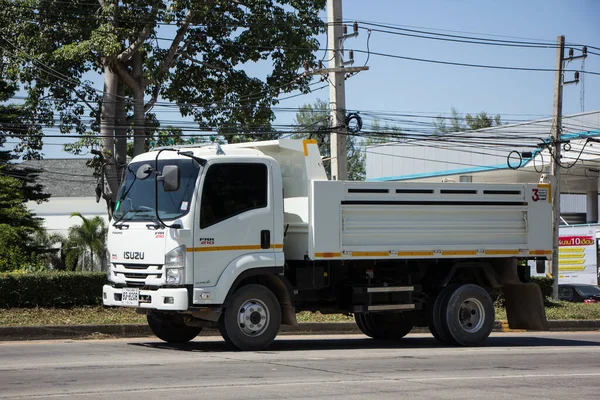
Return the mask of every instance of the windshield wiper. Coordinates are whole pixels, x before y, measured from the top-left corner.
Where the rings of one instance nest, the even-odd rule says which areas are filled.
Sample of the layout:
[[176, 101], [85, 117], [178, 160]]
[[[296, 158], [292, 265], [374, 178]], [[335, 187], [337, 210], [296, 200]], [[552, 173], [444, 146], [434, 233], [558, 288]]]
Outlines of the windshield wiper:
[[[139, 213], [144, 212], [148, 212], [154, 214], [154, 209], [144, 206], [139, 207], [130, 209], [124, 213], [122, 217], [113, 224], [113, 226], [120, 229], [122, 227], [129, 227], [123, 223], [130, 221]], [[163, 227], [164, 225], [160, 223], [154, 215], [149, 215], [149, 220], [153, 222], [155, 226], [159, 227]], [[131, 214], [127, 219], [126, 216], [130, 214]]]

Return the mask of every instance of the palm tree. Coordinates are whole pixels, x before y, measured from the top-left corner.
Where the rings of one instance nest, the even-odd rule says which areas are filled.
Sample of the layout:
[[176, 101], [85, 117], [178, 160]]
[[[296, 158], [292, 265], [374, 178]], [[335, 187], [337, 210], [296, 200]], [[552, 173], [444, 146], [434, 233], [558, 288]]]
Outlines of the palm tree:
[[56, 233], [50, 233], [46, 230], [42, 230], [35, 233], [32, 238], [32, 246], [35, 250], [35, 253], [39, 255], [41, 260], [46, 268], [57, 270], [66, 270], [65, 257], [65, 252], [67, 239], [63, 235]]
[[[71, 217], [75, 216], [81, 218], [83, 224], [70, 227], [68, 239], [71, 255], [69, 258], [74, 257], [78, 258], [86, 253], [90, 254], [90, 269], [94, 271], [94, 257], [101, 260], [104, 255], [106, 248], [106, 242], [107, 228], [103, 219], [99, 216], [89, 219], [76, 212], [72, 212]], [[81, 265], [83, 271], [86, 263], [82, 261]]]

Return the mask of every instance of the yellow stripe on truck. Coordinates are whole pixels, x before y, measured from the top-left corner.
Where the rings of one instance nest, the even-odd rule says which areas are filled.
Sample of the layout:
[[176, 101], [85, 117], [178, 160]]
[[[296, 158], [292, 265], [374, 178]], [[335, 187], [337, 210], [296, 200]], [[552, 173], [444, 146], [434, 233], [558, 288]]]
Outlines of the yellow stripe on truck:
[[[187, 248], [187, 252], [198, 252], [219, 251], [223, 251], [246, 250], [263, 250], [260, 245], [238, 245], [236, 246], [209, 246], [203, 247]], [[283, 244], [270, 245], [270, 249], [283, 249]]]
[[552, 250], [530, 250], [530, 255], [548, 255], [552, 254]]
[[315, 257], [320, 258], [330, 258], [341, 257], [341, 252], [323, 252], [321, 253], [315, 253]]
[[353, 257], [371, 257], [375, 256], [380, 257], [386, 257], [390, 255], [390, 253], [385, 251], [368, 251], [366, 252], [353, 252], [351, 253]]
[[517, 255], [521, 252], [518, 250], [487, 250], [486, 249], [485, 254], [490, 255]]
[[477, 251], [475, 250], [458, 250], [454, 251], [442, 251], [442, 256], [446, 256], [469, 255], [477, 255]]

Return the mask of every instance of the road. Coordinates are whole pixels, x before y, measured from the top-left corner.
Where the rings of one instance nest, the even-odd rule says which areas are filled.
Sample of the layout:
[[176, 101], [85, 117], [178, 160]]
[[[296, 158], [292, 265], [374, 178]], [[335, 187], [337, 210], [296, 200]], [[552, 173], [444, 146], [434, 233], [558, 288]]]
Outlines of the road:
[[203, 337], [183, 346], [170, 346], [152, 338], [67, 341], [0, 342], [0, 399], [44, 398], [113, 399], [241, 399], [372, 399], [376, 398], [445, 399], [467, 398], [472, 399], [596, 399], [600, 390], [600, 332], [572, 333], [507, 333], [493, 334], [482, 348], [454, 348], [440, 346], [429, 334], [410, 335], [399, 343], [378, 342], [358, 335], [296, 336], [281, 336], [266, 352], [232, 352], [219, 337]]

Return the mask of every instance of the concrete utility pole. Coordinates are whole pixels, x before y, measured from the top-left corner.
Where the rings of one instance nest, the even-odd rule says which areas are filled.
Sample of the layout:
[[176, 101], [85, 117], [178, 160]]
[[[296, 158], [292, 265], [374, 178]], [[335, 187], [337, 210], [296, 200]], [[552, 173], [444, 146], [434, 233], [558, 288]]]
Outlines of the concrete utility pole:
[[560, 213], [560, 164], [562, 120], [562, 100], [563, 84], [562, 86], [563, 74], [565, 36], [559, 36], [557, 40], [557, 53], [554, 92], [553, 113], [552, 138], [553, 148], [553, 157], [551, 169], [551, 173], [554, 178], [553, 199], [553, 249], [551, 266], [553, 282], [553, 299], [558, 300], [558, 285], [559, 267], [558, 260]]
[[[328, 24], [328, 44], [330, 61], [327, 70], [330, 87], [330, 104], [331, 122], [333, 129], [330, 140], [331, 170], [331, 180], [347, 180], [348, 176], [347, 157], [347, 137], [345, 91], [345, 73], [356, 72], [369, 69], [367, 67], [345, 67], [353, 63], [352, 51], [350, 51], [350, 60], [345, 63], [343, 58], [344, 54], [343, 44], [346, 39], [358, 36], [358, 24], [354, 22], [354, 32], [346, 35], [345, 28], [342, 24], [342, 0], [328, 0], [327, 6]], [[315, 74], [323, 73], [322, 69], [311, 72]]]
[[345, 119], [345, 73], [343, 69], [343, 62], [340, 43], [340, 39], [343, 33], [342, 20], [342, 0], [328, 0], [327, 8], [328, 20], [328, 46], [330, 50], [330, 70], [333, 62], [333, 71], [329, 71], [330, 91], [330, 102], [331, 124], [334, 129], [330, 137], [331, 175], [331, 180], [346, 180], [348, 176], [347, 165], [347, 154], [346, 150], [347, 134]]
[[554, 177], [553, 216], [553, 250], [551, 266], [553, 281], [553, 299], [558, 301], [559, 260], [559, 237], [560, 215], [560, 200], [561, 148], [562, 144], [561, 140], [562, 130], [562, 108], [563, 86], [570, 84], [575, 84], [579, 83], [579, 74], [576, 70], [573, 81], [564, 81], [564, 70], [565, 62], [569, 62], [577, 59], [585, 59], [587, 56], [587, 47], [583, 47], [581, 55], [575, 57], [572, 47], [569, 51], [569, 56], [565, 58], [565, 36], [558, 36], [557, 41], [556, 73], [555, 78], [553, 114], [552, 138], [553, 156], [551, 173]]

